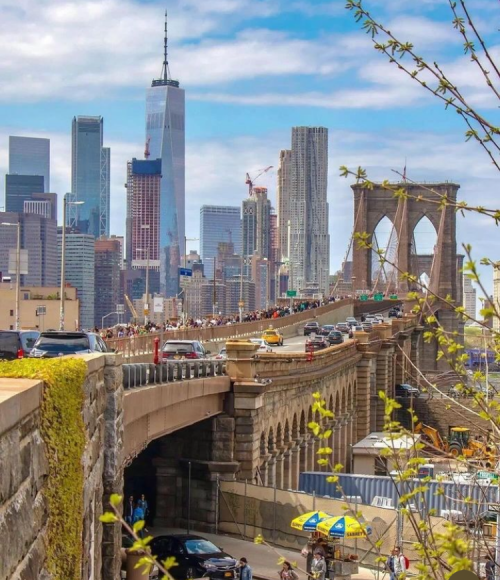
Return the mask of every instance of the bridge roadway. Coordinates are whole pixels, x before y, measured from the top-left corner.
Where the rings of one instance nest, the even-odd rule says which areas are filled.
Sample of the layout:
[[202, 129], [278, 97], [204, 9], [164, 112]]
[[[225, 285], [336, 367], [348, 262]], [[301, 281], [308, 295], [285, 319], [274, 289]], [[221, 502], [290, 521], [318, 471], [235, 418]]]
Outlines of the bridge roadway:
[[[378, 389], [387, 393], [411, 371], [403, 352], [418, 366], [418, 337], [415, 318], [409, 316], [377, 327], [372, 333], [356, 333], [355, 339], [316, 353], [311, 361], [305, 352], [291, 352], [301, 348], [305, 337], [297, 336], [298, 320], [288, 345], [273, 353], [256, 355], [256, 346], [243, 341], [228, 341], [227, 376], [216, 376], [212, 367], [200, 378], [162, 382], [124, 391], [122, 357], [114, 354], [82, 356], [88, 369], [82, 389], [84, 399], [82, 413], [86, 446], [80, 459], [83, 470], [81, 545], [95, 545], [95, 551], [82, 554], [82, 577], [92, 577], [96, 580], [115, 580], [119, 575], [119, 550], [121, 534], [118, 526], [100, 524], [99, 518], [111, 493], [123, 494], [124, 465], [156, 438], [158, 445], [148, 446], [148, 475], [155, 483], [156, 512], [155, 524], [159, 526], [184, 526], [186, 522], [187, 458], [194, 469], [191, 484], [193, 529], [212, 529], [215, 518], [216, 481], [241, 479], [285, 489], [297, 489], [299, 472], [313, 469], [319, 445], [325, 445], [308, 433], [307, 424], [313, 417], [311, 406], [313, 393], [319, 391], [335, 415], [331, 425], [332, 433], [328, 444], [334, 451], [334, 461], [349, 466], [349, 446], [380, 427], [385, 411], [376, 396]], [[44, 493], [51, 480], [48, 474], [55, 462], [47, 460], [53, 448], [43, 444], [41, 432], [47, 407], [41, 404], [44, 390], [51, 387], [40, 382], [11, 378], [0, 384], [0, 450], [4, 458], [2, 466], [9, 479], [0, 481], [0, 532], [9, 540], [0, 546], [0, 578], [41, 577], [47, 561], [48, 521], [54, 514], [44, 508]]]

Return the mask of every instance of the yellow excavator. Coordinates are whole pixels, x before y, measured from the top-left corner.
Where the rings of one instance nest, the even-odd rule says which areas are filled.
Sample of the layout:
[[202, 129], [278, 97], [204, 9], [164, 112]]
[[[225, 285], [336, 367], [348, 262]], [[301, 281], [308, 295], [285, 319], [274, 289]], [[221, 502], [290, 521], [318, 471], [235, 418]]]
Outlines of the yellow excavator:
[[463, 427], [449, 427], [448, 440], [444, 441], [438, 430], [422, 423], [418, 423], [415, 428], [415, 434], [423, 434], [423, 438], [433, 450], [438, 450], [444, 453], [448, 453], [454, 457], [463, 456], [467, 458], [473, 458], [487, 461], [486, 467], [493, 465], [496, 460], [496, 452], [493, 446], [480, 440], [471, 437], [470, 429]]

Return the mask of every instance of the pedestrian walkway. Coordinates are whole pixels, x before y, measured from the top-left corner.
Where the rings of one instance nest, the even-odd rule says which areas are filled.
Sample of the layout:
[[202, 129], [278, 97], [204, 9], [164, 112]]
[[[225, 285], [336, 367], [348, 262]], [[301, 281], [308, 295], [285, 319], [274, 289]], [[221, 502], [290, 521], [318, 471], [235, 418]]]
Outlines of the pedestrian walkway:
[[[289, 550], [280, 548], [273, 549], [265, 545], [258, 545], [253, 542], [230, 536], [212, 534], [191, 530], [190, 533], [202, 536], [235, 558], [246, 557], [253, 571], [254, 578], [266, 580], [278, 580], [278, 571], [282, 568], [278, 563], [279, 558], [283, 557], [292, 563], [296, 562], [298, 567], [305, 571], [305, 560], [298, 551]], [[165, 534], [186, 534], [186, 529], [170, 528], [148, 528], [151, 534], [155, 536]], [[377, 580], [376, 572], [369, 569], [360, 567], [360, 573], [352, 576], [352, 580]], [[305, 572], [298, 571], [300, 580], [306, 580]], [[379, 580], [382, 580], [383, 574], [380, 574]], [[307, 541], [304, 537], [304, 546]]]

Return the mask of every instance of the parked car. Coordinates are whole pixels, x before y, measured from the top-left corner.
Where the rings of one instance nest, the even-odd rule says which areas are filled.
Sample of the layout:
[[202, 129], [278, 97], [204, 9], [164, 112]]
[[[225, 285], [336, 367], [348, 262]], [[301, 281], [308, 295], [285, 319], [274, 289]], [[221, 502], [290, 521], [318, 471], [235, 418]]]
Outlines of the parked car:
[[265, 352], [273, 352], [271, 348], [266, 342], [265, 340], [257, 338], [252, 338], [251, 337], [250, 342], [260, 345], [257, 351], [258, 353]]
[[265, 343], [270, 344], [281, 346], [283, 345], [283, 337], [276, 329], [269, 328], [264, 331], [262, 335], [262, 339]]
[[152, 554], [162, 561], [174, 556], [177, 564], [169, 570], [174, 579], [181, 580], [199, 578], [221, 579], [228, 580], [236, 578], [237, 561], [228, 554], [208, 540], [200, 536], [183, 534], [175, 535], [162, 535], [155, 538], [150, 543]]
[[342, 332], [334, 330], [327, 336], [327, 339], [330, 345], [341, 344], [344, 342], [343, 336]]
[[318, 322], [314, 321], [315, 322], [309, 322], [305, 324], [304, 329], [304, 336], [308, 336], [311, 334], [317, 334], [319, 330], [320, 326]]
[[350, 325], [346, 322], [339, 322], [338, 324], [337, 322], [336, 329], [338, 331], [340, 331], [346, 334], [349, 333]]
[[[127, 577], [126, 571], [127, 567], [127, 549], [132, 548], [134, 541], [129, 535], [123, 534], [122, 537], [122, 546], [120, 551], [121, 555], [121, 568], [120, 575], [121, 579], [126, 579]], [[154, 564], [151, 569], [147, 580], [158, 580], [160, 575], [158, 565]]]
[[32, 358], [54, 358], [67, 355], [91, 353], [94, 352], [112, 352], [101, 337], [95, 333], [83, 332], [51, 331], [42, 332], [36, 341], [29, 356]]
[[355, 317], [347, 317], [346, 319], [346, 323], [350, 326], [352, 327], [358, 325], [358, 322]]
[[210, 351], [206, 351], [202, 344], [198, 341], [180, 340], [174, 340], [172, 339], [165, 342], [162, 348], [162, 352], [163, 360], [173, 360], [196, 359], [206, 359]]
[[412, 386], [408, 384], [400, 384], [395, 386], [395, 393], [396, 397], [412, 397], [410, 396], [416, 397], [420, 396], [420, 391], [418, 387]]
[[335, 330], [335, 325], [325, 325], [321, 326], [318, 332], [319, 335], [322, 336], [328, 337], [328, 336], [331, 332]]
[[5, 360], [9, 360], [20, 359], [29, 355], [36, 341], [40, 335], [40, 332], [31, 330], [25, 331], [2, 330], [0, 333], [0, 359]]
[[316, 336], [307, 340], [305, 344], [305, 352], [318, 351], [329, 347], [330, 345], [328, 341], [324, 337]]

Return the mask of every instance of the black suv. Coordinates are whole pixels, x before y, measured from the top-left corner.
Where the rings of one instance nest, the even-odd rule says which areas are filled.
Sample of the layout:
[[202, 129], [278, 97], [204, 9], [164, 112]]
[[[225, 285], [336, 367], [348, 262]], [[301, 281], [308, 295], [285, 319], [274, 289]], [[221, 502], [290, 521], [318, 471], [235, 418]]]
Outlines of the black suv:
[[0, 330], [0, 359], [5, 360], [12, 360], [24, 358], [24, 357], [29, 355], [36, 341], [40, 335], [40, 331], [30, 330], [22, 331], [4, 330]]
[[66, 355], [81, 354], [95, 352], [111, 352], [106, 344], [100, 336], [94, 333], [57, 331], [50, 331], [41, 333], [32, 350], [29, 356], [33, 358], [53, 358]]
[[199, 578], [222, 579], [230, 580], [236, 578], [237, 561], [205, 538], [194, 535], [181, 534], [177, 535], [164, 535], [154, 538], [150, 545], [152, 554], [162, 561], [174, 556], [177, 564], [169, 571], [174, 578], [180, 580]]
[[305, 324], [304, 329], [304, 336], [308, 336], [313, 333], [318, 334], [319, 332], [320, 326], [318, 322], [309, 322]]

